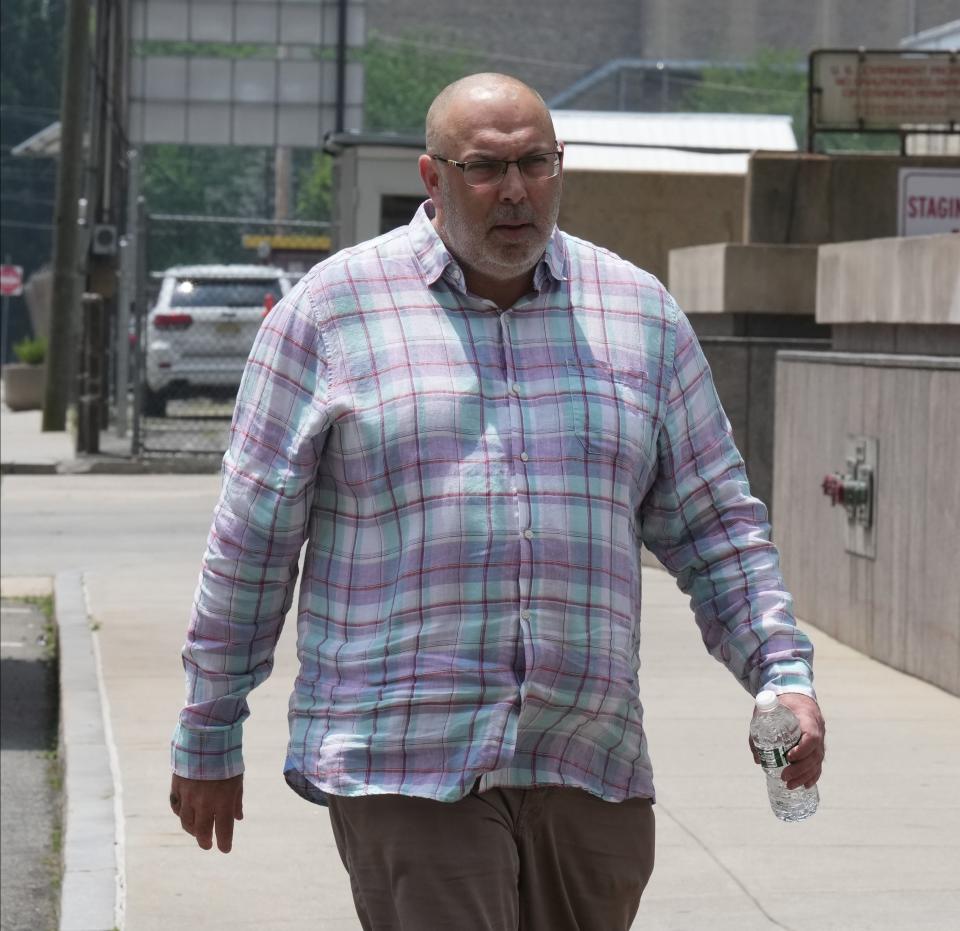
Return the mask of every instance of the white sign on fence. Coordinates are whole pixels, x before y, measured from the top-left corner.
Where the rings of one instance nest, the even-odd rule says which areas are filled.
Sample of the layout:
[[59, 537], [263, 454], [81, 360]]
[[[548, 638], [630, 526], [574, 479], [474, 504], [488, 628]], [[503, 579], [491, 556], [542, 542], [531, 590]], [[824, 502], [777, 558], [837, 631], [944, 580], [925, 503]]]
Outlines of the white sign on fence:
[[960, 58], [954, 54], [941, 51], [895, 53], [848, 50], [817, 50], [811, 56], [812, 114], [816, 131], [896, 130], [919, 125], [957, 129], [960, 124]]
[[899, 200], [898, 219], [900, 236], [914, 236], [947, 233], [960, 233], [960, 170], [944, 168], [900, 168], [899, 173]]

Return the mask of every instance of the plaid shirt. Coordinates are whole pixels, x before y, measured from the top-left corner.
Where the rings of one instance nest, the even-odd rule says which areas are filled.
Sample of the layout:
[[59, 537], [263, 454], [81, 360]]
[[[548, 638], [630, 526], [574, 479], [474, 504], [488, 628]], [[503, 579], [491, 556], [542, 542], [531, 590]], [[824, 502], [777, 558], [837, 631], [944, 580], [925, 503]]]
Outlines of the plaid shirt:
[[764, 687], [811, 694], [812, 645], [796, 628], [761, 502], [753, 497], [698, 342], [687, 321], [657, 280], [605, 250], [555, 230], [535, 273], [533, 291], [505, 312], [467, 292], [462, 271], [435, 232], [429, 201], [409, 226], [336, 254], [313, 269], [264, 321], [250, 356], [238, 397], [222, 483], [184, 652], [189, 696], [171, 745], [174, 771], [193, 778], [222, 778], [242, 772], [241, 733], [249, 691], [270, 674], [277, 637], [292, 600], [302, 543], [306, 546], [297, 619], [300, 669], [290, 701], [287, 779], [305, 797], [397, 793], [455, 801], [473, 787], [567, 785], [613, 801], [654, 794], [638, 688], [641, 540], [666, 565], [689, 596], [705, 645], [752, 694]]

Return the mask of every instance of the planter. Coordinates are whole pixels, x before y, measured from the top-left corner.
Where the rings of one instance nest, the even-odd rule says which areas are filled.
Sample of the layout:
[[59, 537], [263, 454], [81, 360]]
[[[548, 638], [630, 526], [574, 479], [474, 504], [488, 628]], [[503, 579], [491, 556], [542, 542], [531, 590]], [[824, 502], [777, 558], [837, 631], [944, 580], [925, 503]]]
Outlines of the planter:
[[11, 411], [18, 411], [39, 409], [43, 408], [46, 382], [46, 364], [33, 365], [14, 363], [3, 366], [2, 373], [5, 403]]

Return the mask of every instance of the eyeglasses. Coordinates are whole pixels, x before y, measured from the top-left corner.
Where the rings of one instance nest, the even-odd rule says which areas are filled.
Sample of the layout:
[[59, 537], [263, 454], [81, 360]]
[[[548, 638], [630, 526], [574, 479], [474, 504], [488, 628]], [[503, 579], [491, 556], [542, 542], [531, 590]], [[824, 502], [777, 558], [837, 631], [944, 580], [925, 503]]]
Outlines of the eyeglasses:
[[544, 181], [556, 177], [560, 172], [562, 160], [562, 151], [556, 151], [529, 155], [516, 160], [496, 160], [490, 159], [466, 161], [457, 161], [437, 155], [430, 156], [435, 160], [455, 167], [461, 170], [466, 184], [471, 187], [480, 188], [498, 185], [504, 178], [510, 165], [516, 165], [523, 178], [529, 181]]

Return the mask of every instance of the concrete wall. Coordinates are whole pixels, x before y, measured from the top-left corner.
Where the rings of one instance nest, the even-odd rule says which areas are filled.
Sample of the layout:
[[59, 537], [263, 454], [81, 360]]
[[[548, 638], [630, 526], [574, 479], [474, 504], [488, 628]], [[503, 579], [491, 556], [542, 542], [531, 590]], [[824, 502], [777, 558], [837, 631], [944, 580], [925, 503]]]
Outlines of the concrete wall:
[[773, 514], [775, 385], [776, 356], [779, 350], [823, 351], [830, 348], [829, 340], [810, 340], [778, 338], [733, 338], [709, 336], [699, 336], [704, 353], [710, 365], [717, 391], [732, 426], [735, 440], [744, 459], [753, 494], [761, 499]]
[[668, 273], [669, 251], [680, 247], [721, 242], [740, 242], [743, 222], [744, 177], [731, 175], [696, 175], [661, 173], [592, 173], [570, 171], [564, 174], [564, 192], [559, 219], [561, 229], [610, 249], [665, 281]]
[[669, 257], [669, 285], [674, 296], [682, 307], [699, 314], [747, 314], [758, 313], [813, 316], [816, 296], [818, 250], [810, 245], [789, 245], [717, 243], [709, 245], [672, 250]]
[[[774, 527], [787, 581], [796, 598], [798, 613], [843, 641], [883, 661], [960, 695], [960, 574], [956, 570], [960, 499], [960, 353], [946, 354], [960, 338], [960, 237], [945, 235], [821, 246], [815, 319], [834, 328], [834, 343], [851, 351], [813, 354], [781, 352], [777, 364], [775, 426]], [[869, 531], [849, 524], [844, 507], [831, 507], [820, 486], [825, 474], [847, 471], [850, 436], [876, 439], [874, 522]], [[917, 346], [938, 351], [922, 355], [902, 353]], [[885, 345], [899, 352], [878, 353]]]
[[863, 242], [822, 246], [818, 251], [816, 312], [819, 322], [839, 324], [904, 324], [909, 325], [960, 324], [960, 234], [944, 234], [924, 237], [879, 239]]
[[[546, 98], [554, 95], [597, 68], [616, 58], [750, 60], [760, 49], [773, 48], [803, 56], [813, 47], [893, 47], [910, 32], [937, 26], [959, 16], [956, 0], [806, 0], [802, 2], [748, 0], [604, 0], [600, 3], [584, 3], [579, 0], [488, 0], [484, 3], [444, 0], [366, 0], [368, 33], [392, 36], [413, 36], [427, 52], [435, 46], [439, 54], [460, 53], [467, 71], [495, 70], [509, 72], [534, 85]], [[570, 104], [582, 108], [617, 109], [623, 94], [628, 109], [639, 109], [645, 90], [628, 79], [625, 87], [613, 78]]]
[[821, 246], [818, 251], [816, 316], [819, 323], [832, 325], [834, 350], [841, 351], [960, 356], [960, 236], [953, 234], [935, 236], [869, 240], [864, 242]]
[[900, 39], [914, 30], [938, 25], [958, 17], [956, 4], [951, 0], [918, 0], [912, 4], [905, 0], [856, 0], [839, 3], [834, 0], [808, 0], [802, 3], [759, 0], [648, 0], [638, 5], [646, 13], [644, 46], [664, 57], [688, 56], [716, 59], [750, 59], [758, 49], [770, 48], [805, 51], [816, 46], [852, 46], [895, 47]]
[[835, 243], [898, 236], [898, 170], [902, 167], [960, 167], [960, 157], [906, 157], [862, 154], [825, 156], [791, 153], [757, 152], [751, 157], [745, 196], [746, 200], [743, 241], [750, 243]]
[[[957, 539], [960, 510], [960, 359], [827, 353], [811, 354], [784, 353], [779, 356], [776, 381], [774, 512], [774, 534], [783, 558], [783, 569], [799, 615], [854, 648], [960, 695], [960, 575], [957, 571]], [[846, 517], [843, 507], [831, 507], [820, 486], [825, 474], [844, 469], [847, 434], [862, 434], [878, 438], [875, 523], [876, 559], [853, 555], [845, 551]]]
[[817, 249], [813, 246], [717, 243], [671, 250], [669, 257], [669, 288], [688, 314], [709, 362], [720, 399], [729, 418], [739, 450], [744, 457], [753, 492], [772, 509], [775, 382], [774, 378], [776, 353], [782, 349], [829, 350], [829, 327], [818, 327], [814, 319], [816, 288]]

